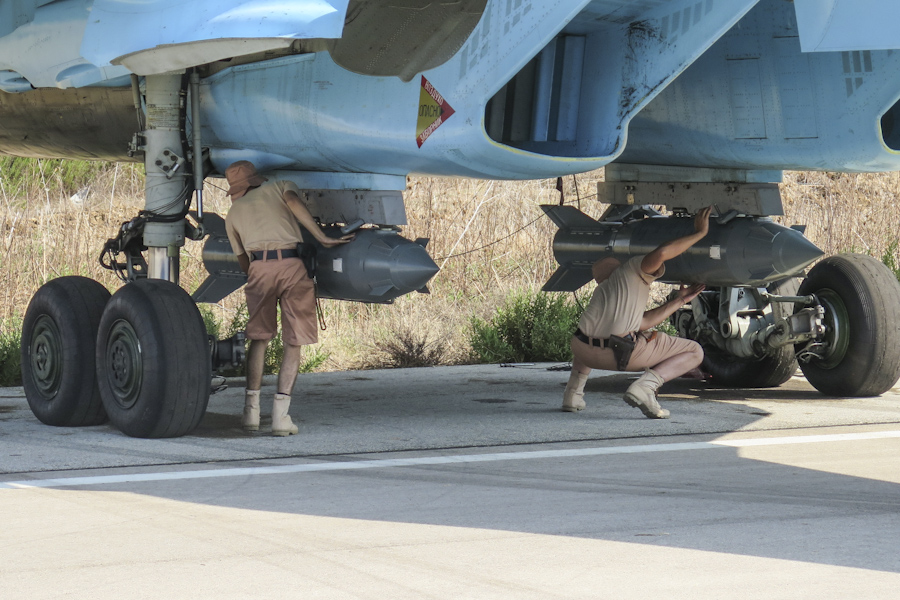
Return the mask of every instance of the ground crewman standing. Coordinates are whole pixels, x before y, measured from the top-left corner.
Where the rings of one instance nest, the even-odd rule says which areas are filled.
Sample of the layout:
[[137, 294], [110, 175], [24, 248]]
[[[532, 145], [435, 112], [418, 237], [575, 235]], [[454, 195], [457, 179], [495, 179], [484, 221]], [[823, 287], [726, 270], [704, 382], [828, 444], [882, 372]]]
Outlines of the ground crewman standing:
[[225, 172], [232, 204], [226, 219], [227, 234], [242, 270], [248, 274], [246, 297], [249, 316], [246, 332], [250, 345], [247, 357], [247, 386], [242, 423], [244, 431], [259, 430], [260, 414], [259, 398], [267, 344], [277, 333], [277, 304], [281, 306], [282, 341], [284, 349], [272, 411], [272, 433], [278, 437], [299, 433], [288, 413], [293, 389], [302, 356], [301, 346], [318, 342], [314, 286], [296, 246], [303, 241], [301, 225], [324, 246], [329, 247], [349, 242], [354, 236], [350, 235], [338, 239], [328, 237], [314, 219], [301, 200], [297, 186], [288, 180], [266, 183], [267, 179], [259, 175], [251, 161], [238, 161], [229, 166]]

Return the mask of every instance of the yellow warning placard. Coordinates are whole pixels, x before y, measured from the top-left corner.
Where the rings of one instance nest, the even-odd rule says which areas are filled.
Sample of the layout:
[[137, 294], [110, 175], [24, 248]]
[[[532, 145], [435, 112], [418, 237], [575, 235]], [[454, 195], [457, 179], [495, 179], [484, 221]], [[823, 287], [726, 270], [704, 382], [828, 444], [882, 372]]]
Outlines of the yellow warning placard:
[[422, 76], [417, 127], [417, 144], [419, 148], [431, 134], [452, 115], [455, 111], [424, 76]]

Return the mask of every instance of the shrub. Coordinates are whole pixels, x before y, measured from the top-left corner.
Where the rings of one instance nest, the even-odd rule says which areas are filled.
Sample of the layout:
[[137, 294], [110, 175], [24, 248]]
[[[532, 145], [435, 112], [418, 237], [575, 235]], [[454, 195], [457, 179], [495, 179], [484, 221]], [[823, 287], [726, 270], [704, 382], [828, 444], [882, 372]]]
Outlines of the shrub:
[[330, 354], [320, 346], [306, 346], [304, 349], [304, 356], [298, 370], [299, 373], [308, 373], [312, 372], [323, 364], [329, 358]]
[[217, 339], [221, 339], [221, 325], [214, 311], [208, 304], [198, 303], [197, 305], [202, 317], [207, 334], [216, 338]]
[[415, 332], [410, 329], [404, 329], [392, 333], [384, 339], [374, 344], [380, 356], [370, 365], [374, 368], [405, 368], [428, 367], [440, 364], [446, 352], [446, 345], [440, 341], [433, 342], [429, 340], [428, 335]]
[[472, 319], [469, 340], [474, 360], [481, 363], [548, 361], [567, 361], [571, 359], [570, 341], [580, 314], [579, 308], [565, 295], [525, 291], [511, 294], [490, 320], [486, 321], [476, 317]]
[[21, 319], [7, 319], [0, 328], [0, 387], [21, 385], [21, 355], [20, 351], [21, 339]]

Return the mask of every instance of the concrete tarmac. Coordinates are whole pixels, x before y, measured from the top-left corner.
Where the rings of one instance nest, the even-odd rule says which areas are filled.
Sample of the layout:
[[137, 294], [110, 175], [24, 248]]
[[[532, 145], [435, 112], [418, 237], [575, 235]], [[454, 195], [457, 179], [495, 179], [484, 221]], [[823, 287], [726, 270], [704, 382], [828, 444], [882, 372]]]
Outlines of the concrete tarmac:
[[[247, 436], [239, 429], [243, 389], [235, 386], [212, 397], [206, 418], [193, 435], [167, 440], [132, 440], [108, 426], [66, 429], [43, 426], [32, 417], [20, 388], [0, 388], [0, 512], [3, 516], [0, 579], [1, 598], [648, 598], [890, 598], [900, 586], [900, 398], [896, 389], [876, 399], [826, 399], [799, 377], [773, 390], [726, 390], [688, 379], [666, 384], [660, 402], [672, 411], [671, 420], [648, 420], [620, 399], [633, 375], [596, 372], [587, 385], [587, 409], [577, 414], [558, 411], [567, 374], [541, 364], [516, 367], [483, 366], [300, 375], [291, 412], [302, 433], [284, 439], [262, 434]], [[274, 388], [264, 387], [264, 415]]]

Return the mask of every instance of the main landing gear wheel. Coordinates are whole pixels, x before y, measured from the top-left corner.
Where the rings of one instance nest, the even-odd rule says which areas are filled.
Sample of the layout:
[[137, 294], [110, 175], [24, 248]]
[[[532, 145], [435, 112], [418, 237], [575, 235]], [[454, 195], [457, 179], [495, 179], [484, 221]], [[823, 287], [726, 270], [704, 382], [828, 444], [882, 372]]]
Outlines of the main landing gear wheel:
[[113, 295], [107, 306], [100, 323], [96, 352], [97, 374], [102, 400], [111, 422], [126, 435], [143, 438], [177, 437], [189, 433], [199, 424], [207, 407], [210, 391], [211, 374], [207, 336], [201, 315], [191, 297], [178, 286], [165, 280], [140, 280], [126, 285]]
[[105, 423], [106, 417], [95, 377], [95, 343], [101, 316], [111, 293], [98, 282], [84, 277], [68, 276], [52, 280], [39, 288], [29, 304], [23, 323], [21, 350], [22, 379], [27, 401], [34, 415], [43, 423], [54, 426], [85, 426]]
[[[728, 354], [714, 347], [704, 347], [704, 358], [701, 369], [710, 374], [712, 381], [717, 385], [746, 388], [766, 388], [777, 387], [788, 381], [798, 368], [793, 346], [787, 345], [760, 359], [743, 359]], [[770, 286], [767, 291], [773, 294], [789, 296], [796, 295], [800, 283], [795, 277]], [[793, 313], [793, 305], [786, 303], [773, 303], [772, 308], [775, 322]]]
[[890, 269], [876, 259], [865, 255], [846, 254], [826, 258], [813, 268], [800, 287], [799, 295], [814, 294], [825, 309], [824, 322], [826, 329], [823, 352], [806, 362], [800, 361], [801, 369], [809, 382], [825, 395], [862, 397], [880, 395], [892, 387], [900, 376], [900, 284]]

